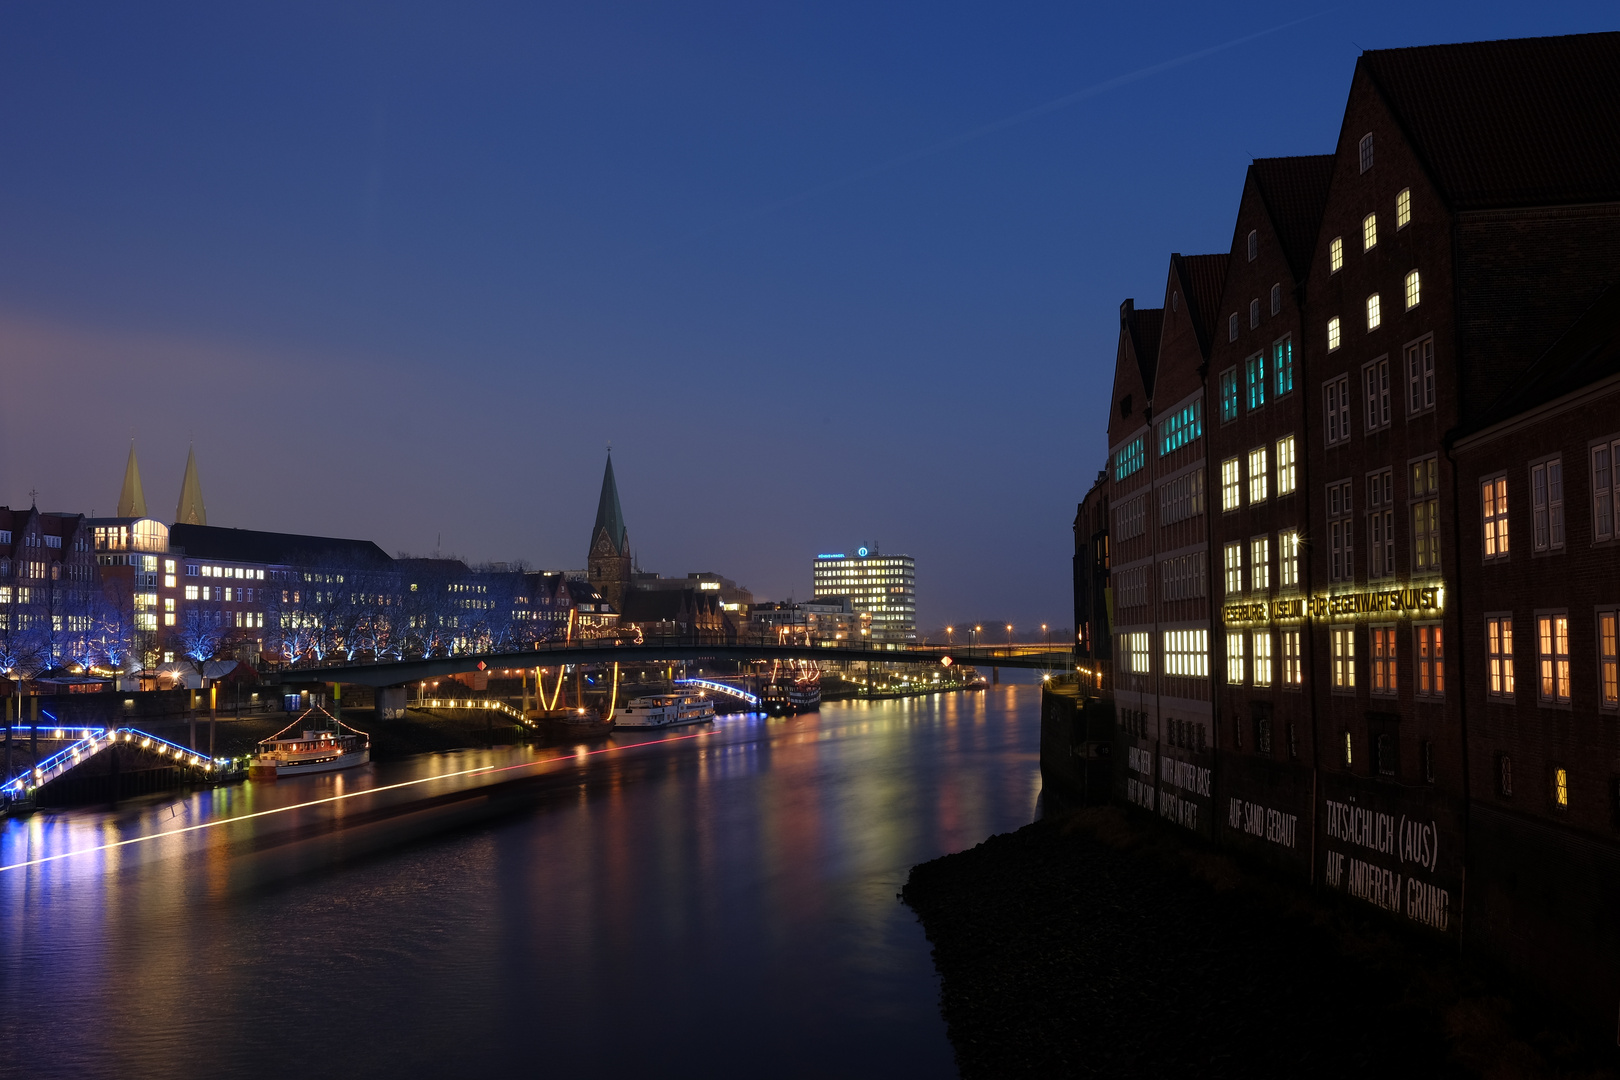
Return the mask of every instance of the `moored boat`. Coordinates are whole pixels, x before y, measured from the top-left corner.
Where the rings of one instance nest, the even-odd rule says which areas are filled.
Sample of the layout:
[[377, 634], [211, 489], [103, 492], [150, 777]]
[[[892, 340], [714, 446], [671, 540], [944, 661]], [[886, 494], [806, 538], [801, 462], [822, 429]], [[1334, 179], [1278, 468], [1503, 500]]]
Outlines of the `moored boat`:
[[[284, 729], [259, 743], [258, 752], [248, 767], [251, 779], [272, 779], [280, 777], [336, 771], [369, 763], [369, 735], [343, 724], [323, 709], [316, 707], [307, 710]], [[301, 734], [291, 736], [286, 734], [297, 727]]]
[[716, 713], [714, 701], [705, 694], [672, 693], [649, 695], [632, 699], [616, 712], [614, 722], [616, 726], [627, 728], [663, 728], [703, 722], [713, 719]]

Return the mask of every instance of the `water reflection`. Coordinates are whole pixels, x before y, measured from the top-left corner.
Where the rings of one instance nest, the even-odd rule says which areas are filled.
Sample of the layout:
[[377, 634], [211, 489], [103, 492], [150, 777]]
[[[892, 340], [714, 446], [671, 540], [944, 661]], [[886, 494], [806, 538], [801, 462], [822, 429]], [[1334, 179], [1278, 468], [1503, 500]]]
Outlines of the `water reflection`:
[[[129, 1075], [462, 1074], [484, 1069], [672, 1075], [951, 1075], [927, 941], [895, 896], [911, 864], [1029, 821], [1038, 789], [1038, 686], [1022, 685], [908, 701], [833, 703], [799, 719], [730, 716], [696, 739], [637, 738], [601, 753], [518, 749], [435, 755], [352, 773], [222, 789], [106, 812], [40, 813], [0, 832], [0, 866], [163, 834], [161, 838], [0, 872], [0, 986], [10, 1006], [0, 1017], [6, 1066], [37, 1076]], [[495, 773], [538, 776], [518, 814], [360, 859], [347, 844], [371, 825], [331, 834], [333, 818], [357, 825], [379, 805], [488, 783]]]

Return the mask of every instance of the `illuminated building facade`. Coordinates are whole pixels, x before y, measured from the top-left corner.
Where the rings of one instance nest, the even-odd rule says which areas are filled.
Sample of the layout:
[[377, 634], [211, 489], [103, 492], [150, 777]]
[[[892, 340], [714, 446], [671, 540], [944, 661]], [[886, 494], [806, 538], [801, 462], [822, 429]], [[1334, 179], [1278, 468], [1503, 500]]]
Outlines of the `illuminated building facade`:
[[1163, 308], [1122, 307], [1104, 482], [1079, 509], [1088, 522], [1105, 506], [1108, 538], [1076, 525], [1076, 567], [1095, 588], [1098, 543], [1107, 554], [1117, 798], [1379, 908], [1410, 925], [1458, 938], [1531, 976], [1590, 1016], [1610, 1019], [1620, 992], [1620, 947], [1606, 928], [1607, 898], [1620, 890], [1620, 419], [1620, 84], [1620, 33], [1367, 52], [1358, 61], [1334, 153], [1254, 161], [1245, 180], [1229, 252], [1173, 259]]
[[825, 598], [848, 597], [854, 612], [870, 620], [869, 636], [872, 641], [884, 644], [916, 642], [915, 589], [915, 561], [910, 555], [887, 555], [862, 545], [853, 554], [835, 553], [818, 555], [813, 562], [813, 595], [819, 601]]

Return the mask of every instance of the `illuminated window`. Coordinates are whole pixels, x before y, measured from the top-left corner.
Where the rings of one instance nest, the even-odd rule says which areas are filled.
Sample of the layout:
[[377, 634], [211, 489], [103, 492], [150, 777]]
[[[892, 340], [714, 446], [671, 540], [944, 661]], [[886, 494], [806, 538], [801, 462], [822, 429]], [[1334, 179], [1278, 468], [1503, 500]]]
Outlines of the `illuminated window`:
[[1264, 536], [1251, 539], [1250, 550], [1251, 559], [1250, 572], [1250, 589], [1257, 591], [1269, 589], [1270, 581], [1269, 537]]
[[1347, 729], [1343, 731], [1343, 741], [1342, 745], [1343, 753], [1343, 766], [1347, 769], [1351, 768], [1353, 763], [1353, 740], [1352, 733]]
[[1143, 467], [1145, 463], [1145, 449], [1143, 439], [1138, 437], [1119, 449], [1115, 454], [1114, 471], [1116, 481], [1123, 480]]
[[1268, 473], [1267, 448], [1263, 446], [1250, 451], [1248, 455], [1249, 487], [1249, 502], [1254, 503], [1264, 502], [1268, 497]]
[[1303, 681], [1303, 673], [1301, 647], [1301, 633], [1297, 630], [1283, 630], [1281, 634], [1283, 677], [1284, 684], [1290, 686], [1301, 686]]
[[1484, 558], [1488, 560], [1508, 557], [1509, 552], [1509, 539], [1507, 509], [1507, 489], [1505, 476], [1482, 481], [1481, 489], [1483, 528]]
[[1556, 767], [1553, 771], [1554, 791], [1554, 797], [1555, 805], [1562, 809], [1567, 809], [1569, 798], [1567, 769], [1563, 767]]
[[1361, 139], [1359, 145], [1359, 171], [1363, 174], [1371, 169], [1374, 164], [1374, 141], [1372, 133], [1367, 133]]
[[1220, 378], [1220, 406], [1222, 422], [1229, 422], [1238, 416], [1240, 398], [1237, 371], [1235, 367], [1222, 372]]
[[[1161, 456], [1192, 442], [1202, 435], [1201, 399], [1194, 401], [1170, 416], [1160, 424], [1161, 442]], [[719, 588], [718, 584], [705, 583], [705, 587]]]
[[1330, 273], [1338, 272], [1343, 267], [1343, 242], [1342, 237], [1336, 237], [1331, 240], [1329, 249], [1330, 265]]
[[1252, 663], [1254, 686], [1269, 687], [1273, 683], [1273, 671], [1272, 638], [1270, 631], [1258, 631], [1253, 632], [1253, 658]]
[[1247, 396], [1247, 408], [1252, 411], [1264, 405], [1267, 391], [1266, 355], [1262, 352], [1248, 358], [1245, 363], [1245, 381]]
[[1330, 631], [1332, 687], [1337, 690], [1353, 690], [1356, 684], [1354, 627], [1333, 627]]
[[1278, 534], [1279, 546], [1278, 555], [1279, 585], [1284, 588], [1297, 588], [1300, 582], [1299, 573], [1299, 553], [1300, 539], [1298, 530], [1282, 532]]
[[165, 613], [163, 621], [165, 626], [172, 626], [176, 625], [176, 615], [173, 613]]
[[1419, 697], [1444, 697], [1445, 681], [1443, 627], [1438, 624], [1416, 626], [1416, 692]]
[[1368, 251], [1377, 245], [1377, 227], [1376, 214], [1368, 214], [1363, 220], [1363, 243], [1364, 251]]
[[1121, 661], [1124, 670], [1137, 674], [1146, 674], [1150, 672], [1149, 635], [1144, 632], [1119, 635]]
[[176, 577], [172, 574], [166, 574], [164, 577], [164, 588], [176, 588]]
[[1550, 614], [1537, 616], [1540, 663], [1540, 698], [1543, 703], [1564, 704], [1570, 701], [1570, 675], [1568, 617], [1564, 614]]
[[1591, 449], [1593, 512], [1593, 539], [1597, 541], [1610, 540], [1620, 534], [1620, 441], [1605, 440]]
[[1208, 630], [1180, 630], [1163, 632], [1165, 662], [1165, 674], [1174, 676], [1207, 678], [1209, 674], [1208, 651]]
[[1486, 616], [1488, 671], [1488, 695], [1493, 698], [1511, 700], [1515, 692], [1515, 681], [1513, 661], [1513, 630], [1511, 614], [1503, 613]]
[[1226, 658], [1227, 674], [1227, 682], [1232, 685], [1242, 685], [1245, 680], [1245, 659], [1244, 655], [1245, 633], [1234, 631], [1227, 633], [1227, 654]]
[[1273, 369], [1275, 374], [1275, 390], [1277, 397], [1289, 393], [1294, 389], [1294, 369], [1291, 336], [1274, 343]]
[[1557, 458], [1532, 466], [1533, 548], [1537, 553], [1563, 549], [1565, 539], [1561, 460]]
[[1340, 347], [1341, 335], [1339, 317], [1329, 319], [1327, 326], [1327, 339], [1329, 352], [1335, 351]]
[[1378, 293], [1373, 293], [1366, 298], [1366, 312], [1367, 328], [1369, 332], [1380, 327], [1381, 323], [1381, 308], [1380, 297]]
[[1598, 623], [1601, 705], [1606, 708], [1620, 707], [1620, 654], [1617, 650], [1617, 633], [1620, 629], [1620, 610], [1612, 609], [1598, 612]]
[[1277, 460], [1277, 492], [1279, 496], [1293, 493], [1297, 486], [1297, 468], [1294, 437], [1290, 434], [1279, 439], [1276, 444]]
[[1373, 626], [1370, 631], [1372, 674], [1371, 693], [1381, 695], [1392, 695], [1397, 692], [1395, 628], [1391, 626]]
[[1242, 545], [1234, 541], [1223, 546], [1225, 592], [1229, 595], [1240, 595], [1243, 590], [1242, 567]]
[[1421, 300], [1421, 287], [1419, 271], [1414, 269], [1405, 276], [1405, 305], [1407, 311], [1417, 307]]
[[1348, 440], [1351, 434], [1349, 420], [1351, 413], [1349, 406], [1348, 374], [1324, 381], [1324, 391], [1325, 411], [1327, 419], [1325, 438], [1328, 446]]
[[1256, 261], [1258, 250], [1258, 239], [1257, 230], [1252, 230], [1248, 233], [1247, 242], [1247, 257], [1249, 262]]
[[184, 597], [188, 600], [197, 600], [199, 597], [199, 590], [197, 586], [186, 586], [184, 590]]
[[1229, 341], [1236, 341], [1238, 336], [1239, 320], [1237, 313], [1233, 312], [1229, 317]]
[[1231, 458], [1224, 461], [1221, 467], [1222, 512], [1237, 510], [1241, 504], [1241, 467], [1239, 458]]
[[1414, 573], [1429, 574], [1438, 572], [1440, 567], [1440, 530], [1438, 518], [1438, 495], [1437, 456], [1412, 463], [1409, 479], [1409, 494], [1412, 500], [1411, 505]]

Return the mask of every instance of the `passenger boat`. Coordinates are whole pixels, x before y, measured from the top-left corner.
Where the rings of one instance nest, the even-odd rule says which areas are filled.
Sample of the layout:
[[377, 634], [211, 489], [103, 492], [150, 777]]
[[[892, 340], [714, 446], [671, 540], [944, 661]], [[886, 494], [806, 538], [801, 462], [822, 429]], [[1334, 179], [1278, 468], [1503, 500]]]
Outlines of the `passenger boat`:
[[704, 694], [673, 693], [643, 696], [633, 699], [616, 712], [614, 719], [615, 726], [627, 728], [662, 728], [703, 722], [713, 719], [716, 713], [714, 701]]
[[[279, 777], [336, 771], [369, 763], [369, 735], [341, 723], [319, 706], [308, 710], [286, 728], [258, 744], [258, 753], [249, 765], [249, 778], [254, 779], [271, 779]], [[300, 735], [291, 736], [286, 734], [295, 728], [302, 728]], [[306, 724], [319, 724], [319, 727], [302, 727]]]
[[789, 715], [820, 710], [821, 690], [819, 671], [797, 678], [776, 678], [763, 689], [762, 700], [765, 711], [770, 715]]

